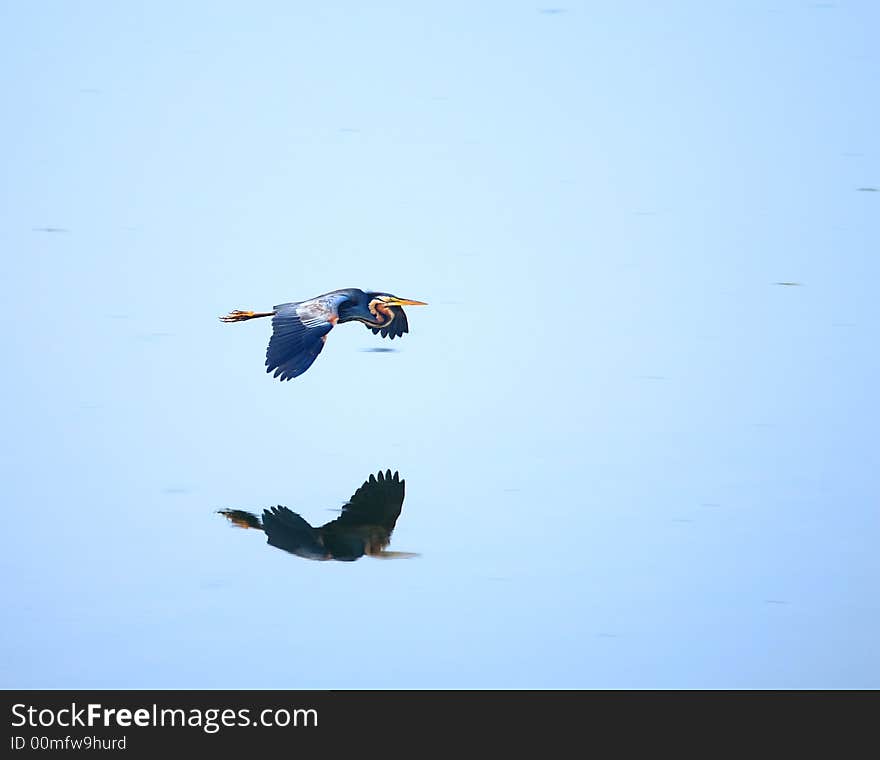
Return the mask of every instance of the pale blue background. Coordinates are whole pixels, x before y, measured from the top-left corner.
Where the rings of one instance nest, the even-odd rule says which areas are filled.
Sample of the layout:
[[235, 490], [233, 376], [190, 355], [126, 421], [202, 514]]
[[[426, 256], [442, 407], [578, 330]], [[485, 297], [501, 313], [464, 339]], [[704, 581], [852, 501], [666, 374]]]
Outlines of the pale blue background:
[[[554, 14], [535, 3], [36, 2], [0, 2], [2, 334], [3, 687], [468, 687], [880, 687], [878, 376], [880, 194], [857, 189], [880, 186], [878, 4], [871, 2], [567, 2]], [[420, 559], [314, 564], [269, 548], [260, 534], [232, 529], [214, 510], [286, 504], [318, 523], [379, 468], [400, 469], [408, 494], [391, 548], [421, 552]], [[388, 354], [363, 351], [386, 344], [356, 324], [338, 328], [308, 374], [282, 385], [262, 373], [269, 324], [221, 325], [216, 316], [234, 308], [262, 309], [351, 285], [431, 302], [410, 312], [411, 333]]]

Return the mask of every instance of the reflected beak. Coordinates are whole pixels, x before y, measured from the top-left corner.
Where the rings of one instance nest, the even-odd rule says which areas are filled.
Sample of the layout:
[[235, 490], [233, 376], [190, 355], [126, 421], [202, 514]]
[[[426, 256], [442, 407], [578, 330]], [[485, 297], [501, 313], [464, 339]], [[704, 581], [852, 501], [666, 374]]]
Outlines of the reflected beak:
[[394, 306], [407, 306], [424, 305], [428, 305], [427, 303], [415, 300], [404, 299], [402, 298], [392, 297], [387, 299], [386, 304]]

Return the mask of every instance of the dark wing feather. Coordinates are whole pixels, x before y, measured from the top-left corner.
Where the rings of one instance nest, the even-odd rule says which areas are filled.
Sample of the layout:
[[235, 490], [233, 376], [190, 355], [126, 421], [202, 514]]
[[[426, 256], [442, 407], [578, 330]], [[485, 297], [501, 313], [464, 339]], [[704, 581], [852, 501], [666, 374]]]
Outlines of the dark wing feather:
[[310, 559], [328, 559], [329, 555], [321, 540], [320, 534], [301, 517], [285, 507], [279, 506], [264, 510], [262, 524], [267, 537], [267, 541], [270, 545], [296, 555]]
[[366, 554], [379, 554], [388, 545], [403, 504], [405, 483], [399, 479], [399, 473], [391, 474], [390, 470], [369, 478], [342, 508], [342, 513], [337, 519], [322, 526], [318, 531], [325, 546], [334, 559], [352, 561]]
[[386, 473], [379, 472], [378, 476], [371, 475], [343, 506], [341, 515], [337, 519], [322, 526], [321, 530], [332, 527], [381, 526], [390, 535], [400, 514], [405, 494], [405, 481], [401, 480], [397, 471], [393, 475], [389, 469]]
[[368, 325], [374, 334], [381, 333], [383, 338], [389, 337], [392, 341], [396, 337], [400, 337], [404, 334], [409, 332], [407, 318], [403, 309], [398, 306], [391, 306], [390, 309], [395, 315], [391, 323], [386, 327], [371, 327]]
[[273, 331], [266, 353], [266, 371], [271, 372], [282, 381], [289, 380], [302, 374], [310, 367], [323, 348], [326, 337], [337, 321], [339, 305], [347, 298], [340, 294], [329, 294], [306, 302], [283, 304], [275, 307], [272, 321]]

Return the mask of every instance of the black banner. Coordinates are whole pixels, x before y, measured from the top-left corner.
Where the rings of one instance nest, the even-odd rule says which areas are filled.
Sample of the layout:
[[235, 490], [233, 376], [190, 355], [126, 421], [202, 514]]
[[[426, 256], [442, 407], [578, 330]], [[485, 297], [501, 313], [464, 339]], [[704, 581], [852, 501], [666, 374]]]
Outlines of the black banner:
[[840, 715], [851, 706], [828, 694], [808, 692], [679, 692], [367, 691], [7, 691], [3, 693], [4, 726], [8, 727], [2, 745], [5, 757], [26, 756], [35, 752], [125, 753], [129, 757], [156, 757], [158, 752], [204, 752], [231, 753], [320, 751], [333, 757], [344, 748], [361, 752], [394, 744], [401, 737], [423, 743], [409, 750], [422, 752], [435, 743], [448, 745], [479, 739], [496, 747], [514, 747], [526, 737], [552, 748], [572, 742], [582, 750], [586, 747], [624, 749], [717, 745], [756, 748], [818, 740], [820, 731], [833, 728], [834, 702]]

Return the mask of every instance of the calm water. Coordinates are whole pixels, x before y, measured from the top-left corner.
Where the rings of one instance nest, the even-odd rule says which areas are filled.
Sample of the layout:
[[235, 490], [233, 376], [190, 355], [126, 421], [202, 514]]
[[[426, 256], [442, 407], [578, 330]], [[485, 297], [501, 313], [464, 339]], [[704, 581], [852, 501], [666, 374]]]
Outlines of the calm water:
[[[557, 14], [527, 4], [307, 4], [99, 6], [5, 3], [0, 10], [3, 166], [0, 188], [0, 249], [3, 259], [2, 412], [4, 654], [0, 687], [354, 688], [425, 687], [880, 687], [877, 410], [880, 216], [877, 82], [876, 5], [783, 3], [572, 4]], [[344, 286], [383, 290], [431, 304], [408, 310], [411, 333], [391, 345], [355, 323], [334, 329], [313, 368], [291, 383], [274, 382], [261, 367], [271, 326], [264, 320], [225, 326], [216, 317], [234, 308], [261, 310]], [[406, 496], [388, 548], [417, 558], [316, 563], [268, 545], [262, 532], [235, 528], [218, 510], [262, 511], [283, 504], [316, 527], [326, 523], [371, 474], [390, 469], [406, 480]]]

